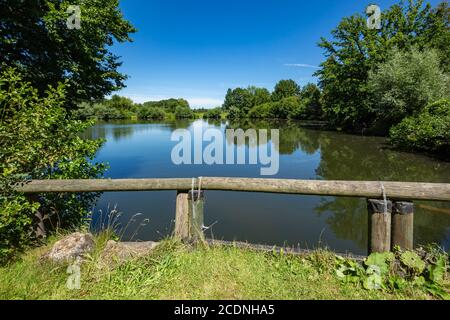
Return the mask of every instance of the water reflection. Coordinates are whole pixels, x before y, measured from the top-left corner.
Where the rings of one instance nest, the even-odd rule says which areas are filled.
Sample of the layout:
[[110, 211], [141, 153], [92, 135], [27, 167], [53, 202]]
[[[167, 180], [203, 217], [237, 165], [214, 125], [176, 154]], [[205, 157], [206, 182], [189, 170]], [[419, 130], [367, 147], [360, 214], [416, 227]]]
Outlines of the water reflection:
[[[366, 254], [367, 234], [367, 221], [365, 199], [254, 194], [225, 192], [208, 192], [205, 216], [206, 223], [219, 222], [212, 231], [216, 238], [246, 240], [259, 243], [300, 245], [312, 247], [320, 241], [339, 251], [350, 250], [355, 253]], [[441, 162], [424, 156], [396, 152], [388, 149], [383, 138], [356, 136], [303, 128], [298, 122], [276, 121], [255, 121], [225, 122], [211, 120], [203, 122], [204, 126], [221, 128], [222, 132], [228, 129], [280, 129], [280, 171], [274, 178], [342, 180], [374, 180], [440, 182], [450, 182], [450, 163]], [[170, 152], [175, 143], [169, 140], [173, 130], [181, 128], [192, 130], [193, 122], [189, 120], [155, 122], [127, 121], [99, 123], [85, 133], [86, 137], [107, 139], [96, 160], [110, 162], [110, 168], [106, 176], [115, 178], [226, 176], [245, 177], [259, 177], [259, 169], [254, 166], [222, 166], [192, 165], [176, 166], [171, 163]], [[173, 226], [175, 192], [145, 192], [141, 193], [104, 193], [98, 205], [98, 209], [117, 203], [125, 220], [138, 212], [142, 212], [151, 222], [140, 231], [139, 238], [143, 240], [160, 238], [168, 234]], [[416, 244], [436, 242], [449, 247], [450, 203], [416, 202], [415, 237]], [[247, 139], [244, 147], [249, 148]]]

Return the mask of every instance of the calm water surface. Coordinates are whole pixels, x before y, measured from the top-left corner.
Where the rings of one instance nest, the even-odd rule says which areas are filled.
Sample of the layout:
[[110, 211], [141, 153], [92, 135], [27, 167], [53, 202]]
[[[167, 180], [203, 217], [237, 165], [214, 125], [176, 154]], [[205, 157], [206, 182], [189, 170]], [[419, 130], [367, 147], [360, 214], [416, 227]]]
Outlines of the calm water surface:
[[[224, 128], [251, 128], [280, 129], [280, 170], [274, 178], [339, 180], [373, 180], [450, 183], [450, 163], [442, 162], [423, 156], [396, 152], [388, 149], [383, 138], [357, 136], [302, 128], [296, 122], [243, 122], [239, 123], [207, 122], [198, 120], [154, 123], [137, 121], [100, 122], [84, 134], [90, 138], [105, 138], [106, 142], [97, 155], [96, 161], [108, 162], [110, 167], [105, 176], [112, 178], [175, 178], [207, 176], [246, 177], [260, 177], [260, 166], [250, 165], [173, 165], [171, 159], [171, 150], [177, 143], [170, 140], [172, 131], [181, 128], [192, 130], [194, 126]], [[205, 214], [205, 225], [215, 224], [208, 232], [208, 236], [217, 239], [246, 241], [254, 243], [299, 246], [303, 248], [313, 248], [325, 245], [336, 251], [366, 254], [367, 238], [367, 215], [365, 199], [355, 198], [261, 194], [230, 192], [208, 191], [206, 195]], [[103, 193], [94, 210], [93, 220], [96, 226], [102, 225], [108, 212], [115, 207], [120, 212], [115, 219], [125, 240], [158, 240], [170, 234], [174, 227], [175, 191], [137, 192]], [[415, 231], [415, 244], [439, 243], [448, 249], [450, 245], [450, 203], [416, 202]]]

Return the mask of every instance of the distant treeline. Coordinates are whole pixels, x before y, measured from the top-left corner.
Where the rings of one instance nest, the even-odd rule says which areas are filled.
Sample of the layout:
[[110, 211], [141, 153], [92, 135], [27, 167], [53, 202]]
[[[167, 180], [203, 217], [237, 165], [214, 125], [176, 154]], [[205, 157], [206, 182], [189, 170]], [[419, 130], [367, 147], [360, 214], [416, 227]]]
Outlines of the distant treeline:
[[164, 119], [177, 118], [175, 119], [191, 118], [195, 118], [195, 113], [190, 107], [188, 101], [181, 99], [170, 99], [158, 101], [151, 101], [140, 104], [135, 103], [128, 98], [115, 95], [108, 99], [95, 102], [82, 102], [79, 106], [73, 113], [73, 117], [80, 119], [87, 119], [94, 118], [107, 120], [120, 119], [129, 119], [133, 118], [146, 119]]
[[299, 119], [303, 120], [310, 119], [323, 119], [323, 114], [320, 101], [321, 94], [319, 88], [314, 84], [308, 84], [302, 88], [293, 80], [281, 80], [276, 85], [272, 93], [265, 88], [259, 88], [252, 86], [245, 88], [228, 89], [222, 109], [227, 112], [228, 118], [234, 119], [239, 118], [281, 119]]
[[259, 88], [252, 86], [245, 88], [228, 89], [223, 106], [211, 109], [199, 108], [193, 110], [185, 99], [169, 99], [158, 101], [149, 101], [141, 104], [135, 103], [130, 98], [115, 95], [108, 99], [92, 102], [84, 102], [79, 104], [78, 108], [73, 111], [74, 118], [83, 119], [89, 119], [94, 118], [107, 120], [136, 118], [143, 119], [191, 119], [195, 118], [220, 119], [256, 118], [265, 119], [322, 119], [323, 114], [320, 102], [321, 90], [314, 84], [308, 84], [302, 89], [294, 80], [280, 80], [271, 94], [266, 88]]

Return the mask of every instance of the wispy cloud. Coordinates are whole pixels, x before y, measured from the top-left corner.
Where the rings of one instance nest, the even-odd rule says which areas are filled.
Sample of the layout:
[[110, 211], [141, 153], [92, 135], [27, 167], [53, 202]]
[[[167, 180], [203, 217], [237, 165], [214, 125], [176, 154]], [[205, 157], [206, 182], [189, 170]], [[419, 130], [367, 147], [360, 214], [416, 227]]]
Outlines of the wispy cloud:
[[320, 69], [320, 67], [318, 66], [316, 66], [308, 64], [298, 63], [294, 63], [296, 64], [284, 64], [284, 66], [291, 67], [307, 68]]

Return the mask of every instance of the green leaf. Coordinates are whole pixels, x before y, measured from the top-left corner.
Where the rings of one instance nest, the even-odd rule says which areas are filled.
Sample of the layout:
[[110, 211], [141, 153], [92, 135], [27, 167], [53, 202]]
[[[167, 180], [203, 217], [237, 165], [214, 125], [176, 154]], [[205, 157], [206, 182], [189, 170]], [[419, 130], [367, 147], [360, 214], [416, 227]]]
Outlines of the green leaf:
[[373, 274], [369, 276], [363, 281], [363, 287], [368, 290], [377, 290], [382, 289], [382, 286], [383, 282], [382, 277], [378, 274]]
[[372, 266], [377, 266], [380, 270], [380, 274], [383, 275], [388, 273], [390, 268], [390, 262], [394, 260], [395, 257], [393, 253], [389, 252], [385, 252], [387, 253], [373, 253], [364, 261], [365, 265], [369, 267]]
[[429, 277], [432, 282], [439, 283], [444, 279], [444, 277], [446, 270], [446, 266], [445, 259], [444, 257], [440, 257], [434, 265], [429, 265], [428, 267]]
[[424, 261], [414, 252], [410, 251], [405, 251], [405, 252], [401, 254], [400, 259], [403, 264], [407, 267], [411, 269], [414, 273], [421, 274], [425, 269], [426, 265]]
[[444, 300], [450, 300], [450, 294], [440, 287], [435, 285], [436, 284], [428, 284], [425, 286], [425, 290], [429, 292], [431, 294]]

